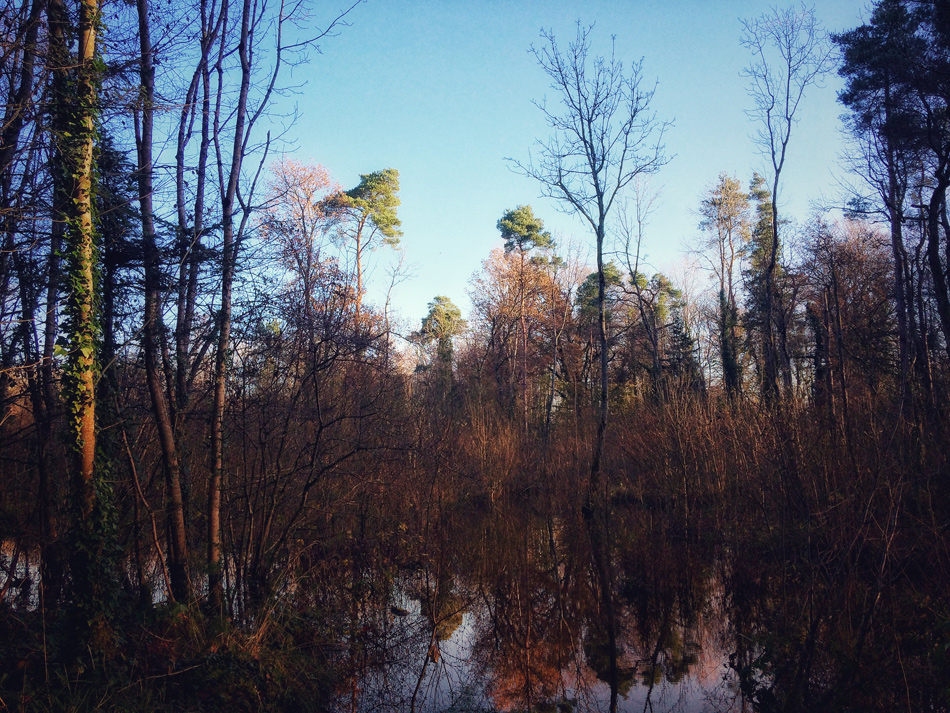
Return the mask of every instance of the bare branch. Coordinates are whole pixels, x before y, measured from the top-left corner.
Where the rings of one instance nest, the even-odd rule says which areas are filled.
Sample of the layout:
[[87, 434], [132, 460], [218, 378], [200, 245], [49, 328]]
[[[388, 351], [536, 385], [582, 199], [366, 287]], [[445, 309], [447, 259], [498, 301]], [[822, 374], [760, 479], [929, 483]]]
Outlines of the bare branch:
[[634, 63], [626, 70], [612, 47], [610, 56], [589, 57], [592, 26], [583, 26], [578, 22], [575, 40], [563, 51], [551, 31], [542, 31], [543, 46], [531, 48], [531, 52], [550, 79], [552, 88], [561, 99], [558, 108], [549, 108], [546, 102], [537, 103], [553, 132], [548, 141], [539, 141], [537, 158], [524, 163], [509, 158], [516, 170], [539, 181], [544, 195], [556, 198], [589, 223], [596, 238], [601, 386], [597, 442], [591, 468], [587, 501], [589, 507], [599, 481], [608, 411], [608, 363], [605, 306], [606, 283], [604, 270], [603, 249], [607, 220], [616, 199], [637, 178], [655, 173], [667, 162], [662, 139], [671, 122], [659, 121], [649, 107], [656, 87], [644, 88], [642, 74], [642, 61]]

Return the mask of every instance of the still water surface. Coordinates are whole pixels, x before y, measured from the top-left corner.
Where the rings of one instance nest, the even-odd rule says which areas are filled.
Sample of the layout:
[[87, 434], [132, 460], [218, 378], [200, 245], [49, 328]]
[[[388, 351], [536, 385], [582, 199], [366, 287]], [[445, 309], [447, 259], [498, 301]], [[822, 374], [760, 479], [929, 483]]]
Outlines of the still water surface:
[[[529, 704], [539, 710], [609, 711], [611, 695], [609, 684], [600, 678], [585, 654], [583, 638], [553, 661], [544, 641], [504, 653], [488, 606], [477, 602], [462, 614], [459, 624], [445, 641], [431, 642], [429, 636], [430, 624], [424, 615], [411, 608], [404, 624], [392, 623], [382, 646], [404, 651], [410, 661], [394, 661], [366, 673], [359, 690], [359, 710], [478, 711], [525, 710]], [[639, 647], [632, 631], [623, 640], [617, 711], [737, 712], [750, 709], [744, 706], [718, 627], [728, 627], [723, 619], [706, 623], [712, 628], [699, 632], [677, 627], [652, 649]]]
[[[583, 525], [521, 520], [514, 522], [489, 522], [397, 573], [381, 588], [366, 581], [364, 591], [376, 591], [354, 609], [345, 664], [352, 672], [336, 700], [338, 710], [359, 711], [624, 711], [734, 712], [753, 710], [742, 694], [730, 656], [736, 652], [737, 631], [729, 617], [729, 599], [720, 581], [724, 563], [713, 550], [631, 529], [611, 537], [609, 591], [605, 598]], [[611, 670], [611, 640], [617, 657]]]

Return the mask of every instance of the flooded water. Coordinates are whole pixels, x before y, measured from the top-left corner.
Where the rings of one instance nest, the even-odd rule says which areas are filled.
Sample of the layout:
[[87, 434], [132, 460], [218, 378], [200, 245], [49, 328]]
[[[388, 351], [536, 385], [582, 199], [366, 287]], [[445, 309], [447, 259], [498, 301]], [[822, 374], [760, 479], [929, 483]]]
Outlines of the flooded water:
[[[337, 710], [350, 712], [401, 711], [450, 712], [479, 711], [743, 713], [747, 712], [874, 710], [946, 711], [944, 691], [950, 688], [950, 620], [945, 588], [908, 546], [924, 551], [919, 539], [893, 540], [889, 550], [857, 536], [846, 518], [835, 528], [784, 517], [781, 510], [697, 508], [689, 510], [675, 503], [614, 500], [593, 520], [563, 502], [552, 508], [524, 498], [519, 504], [455, 505], [424, 520], [423, 535], [398, 537], [387, 560], [387, 542], [364, 543], [363, 555], [348, 562], [376, 562], [340, 578], [350, 602], [339, 624]], [[893, 561], [899, 545], [907, 554]]]
[[[306, 560], [295, 561], [292, 575], [272, 583], [262, 607], [236, 620], [250, 632], [266, 632], [271, 617], [281, 619], [280, 655], [306, 657], [310, 671], [327, 676], [318, 709], [325, 710], [325, 693], [338, 713], [406, 711], [424, 713], [585, 713], [589, 712], [772, 713], [779, 711], [945, 711], [950, 689], [950, 601], [935, 553], [945, 552], [946, 535], [908, 528], [887, 539], [862, 538], [847, 517], [817, 526], [817, 518], [790, 518], [779, 508], [686, 508], [672, 500], [616, 498], [591, 517], [568, 498], [545, 503], [533, 498], [433, 500], [426, 511], [395, 509], [383, 516], [342, 519]], [[6, 542], [0, 550], [0, 605], [23, 613], [37, 607], [37, 551]], [[248, 577], [235, 566], [227, 571], [237, 582], [232, 589], [253, 603]]]
[[22, 609], [34, 609], [39, 603], [38, 570], [39, 550], [35, 547], [24, 547], [12, 540], [3, 540], [0, 544], [0, 606], [7, 606]]
[[[456, 616], [458, 623], [451, 631], [433, 632], [430, 620], [410, 603], [409, 613], [393, 616], [386, 633], [372, 644], [389, 652], [386, 662], [365, 673], [357, 692], [357, 710], [476, 711], [512, 711], [517, 710], [602, 711], [610, 710], [611, 689], [604, 665], [606, 656], [592, 632], [582, 628], [575, 639], [560, 641], [530, 640], [530, 631], [504, 638], [491, 602], [472, 601]], [[721, 638], [728, 623], [713, 609], [711, 621], [704, 622], [702, 631], [673, 621], [662, 637], [649, 646], [638, 640], [635, 622], [627, 622], [621, 640], [617, 707], [618, 711], [722, 711], [746, 711], [734, 672], [729, 669], [729, 654]], [[345, 694], [338, 703], [345, 709], [351, 701]]]
[[605, 590], [582, 523], [558, 522], [549, 518], [513, 518], [511, 513], [480, 518], [389, 578], [388, 585], [380, 589], [366, 572], [362, 591], [376, 590], [376, 597], [365, 597], [352, 611], [344, 664], [350, 671], [346, 686], [338, 692], [337, 707], [342, 711], [584, 711], [715, 711], [727, 713], [750, 710], [733, 665], [736, 629], [729, 617], [729, 599], [722, 583], [725, 564], [713, 549], [650, 534], [648, 529], [617, 517], [609, 555], [610, 581]]

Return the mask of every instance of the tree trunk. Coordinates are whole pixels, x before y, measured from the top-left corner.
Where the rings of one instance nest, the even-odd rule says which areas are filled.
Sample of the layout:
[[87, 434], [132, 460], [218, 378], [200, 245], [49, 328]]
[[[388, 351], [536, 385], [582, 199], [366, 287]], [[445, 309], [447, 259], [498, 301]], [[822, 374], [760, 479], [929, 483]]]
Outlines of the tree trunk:
[[779, 400], [779, 393], [777, 377], [777, 353], [774, 324], [775, 304], [775, 273], [779, 243], [777, 200], [778, 172], [776, 176], [772, 190], [772, 241], [769, 259], [765, 274], [765, 296], [764, 323], [765, 337], [763, 347], [763, 397], [766, 403], [773, 404]]
[[152, 205], [153, 186], [152, 141], [154, 106], [154, 71], [148, 21], [148, 0], [137, 0], [140, 49], [140, 77], [142, 96], [141, 117], [137, 127], [137, 144], [138, 160], [137, 175], [144, 248], [145, 290], [143, 337], [146, 376], [161, 449], [166, 479], [170, 541], [168, 568], [172, 590], [169, 594], [173, 600], [186, 602], [190, 599], [191, 589], [187, 566], [188, 551], [179, 461], [173, 426], [163, 387], [159, 353], [162, 327], [159, 254], [157, 246]]
[[928, 235], [927, 254], [931, 275], [933, 279], [934, 296], [946, 347], [950, 354], [950, 296], [948, 289], [947, 277], [943, 266], [940, 251], [940, 239], [941, 213], [944, 208], [947, 188], [950, 183], [950, 178], [943, 172], [938, 172], [937, 182], [930, 200], [927, 218]]
[[[901, 207], [903, 202], [904, 190], [899, 187], [897, 159], [891, 140], [887, 140], [886, 154], [887, 182], [885, 200], [890, 228], [891, 245], [894, 264], [894, 295], [898, 332], [900, 380], [901, 385], [900, 392], [901, 404], [908, 410], [913, 408], [913, 401], [910, 397], [910, 341], [908, 321], [909, 305], [907, 297], [912, 296], [905, 280], [907, 274], [907, 256], [904, 244], [903, 231], [903, 213]], [[892, 103], [890, 78], [886, 75], [884, 89], [885, 95], [883, 108], [886, 126], [891, 125]]]
[[241, 69], [241, 82], [235, 116], [235, 125], [230, 168], [226, 184], [221, 186], [223, 234], [221, 302], [218, 320], [218, 341], [215, 358], [212, 427], [212, 449], [213, 465], [208, 494], [208, 529], [207, 562], [209, 574], [209, 607], [220, 614], [224, 603], [222, 571], [223, 563], [222, 535], [220, 514], [224, 464], [224, 440], [223, 425], [226, 397], [227, 373], [231, 323], [233, 280], [236, 266], [235, 217], [235, 205], [245, 149], [248, 97], [251, 79], [251, 64], [249, 43], [251, 39], [251, 17], [253, 10], [251, 0], [244, 0], [242, 9], [239, 50]]
[[78, 652], [86, 649], [89, 631], [97, 632], [94, 641], [106, 641], [98, 633], [108, 630], [108, 608], [114, 523], [107, 508], [109, 484], [96, 470], [96, 387], [99, 326], [96, 293], [97, 250], [95, 245], [93, 164], [99, 71], [96, 53], [99, 12], [98, 0], [80, 0], [78, 26], [75, 36], [77, 52], [72, 57], [65, 40], [70, 23], [68, 12], [60, 0], [50, 0], [47, 11], [50, 22], [50, 52], [57, 91], [53, 121], [57, 169], [63, 177], [66, 198], [60, 218], [65, 222], [64, 245], [68, 291], [65, 308], [68, 357], [63, 376], [62, 396], [66, 413], [70, 454], [69, 468], [72, 485], [72, 533], [70, 565], [74, 605], [84, 613], [71, 646]]
[[608, 416], [608, 363], [606, 317], [606, 282], [603, 259], [603, 245], [605, 234], [604, 217], [602, 216], [597, 229], [598, 304], [598, 338], [600, 350], [600, 395], [595, 448], [592, 463], [587, 498], [587, 506], [592, 508], [595, 492], [600, 483]]
[[[66, 179], [65, 189], [68, 196], [62, 218], [65, 224], [67, 268], [71, 288], [68, 297], [70, 351], [67, 369], [68, 385], [64, 390], [72, 433], [74, 482], [81, 520], [91, 517], [96, 498], [93, 481], [95, 448], [95, 397], [94, 386], [97, 335], [94, 274], [95, 260], [92, 183], [97, 84], [95, 57], [98, 6], [96, 0], [81, 1], [78, 34], [78, 57], [70, 58], [63, 29], [69, 24], [68, 13], [59, 0], [49, 3], [51, 54], [60, 94], [56, 97], [57, 111], [54, 121], [59, 162]], [[67, 89], [71, 76], [76, 82]]]

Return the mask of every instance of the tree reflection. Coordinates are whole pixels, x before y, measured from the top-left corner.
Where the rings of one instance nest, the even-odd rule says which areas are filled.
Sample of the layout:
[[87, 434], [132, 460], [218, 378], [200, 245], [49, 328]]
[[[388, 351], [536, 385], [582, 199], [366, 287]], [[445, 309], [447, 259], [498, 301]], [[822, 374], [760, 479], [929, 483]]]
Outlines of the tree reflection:
[[[771, 538], [740, 512], [729, 531], [703, 537], [710, 526], [694, 508], [690, 527], [657, 504], [616, 499], [607, 505], [608, 524], [597, 544], [583, 515], [553, 517], [571, 510], [505, 496], [489, 506], [455, 509], [413, 549], [401, 549], [398, 563], [383, 557], [378, 545], [356, 544], [324, 579], [319, 591], [333, 590], [327, 583], [336, 578], [338, 595], [308, 605], [340, 612], [338, 662], [344, 683], [337, 690], [340, 710], [477, 711], [713, 711], [724, 713], [843, 709], [849, 705], [880, 710], [880, 700], [915, 710], [938, 710], [937, 699], [899, 698], [900, 687], [875, 680], [873, 665], [893, 669], [897, 656], [905, 663], [906, 691], [940, 690], [939, 647], [948, 633], [937, 627], [929, 640], [913, 640], [904, 634], [947, 607], [925, 593], [886, 594], [887, 551], [864, 541], [857, 563], [842, 557], [836, 544], [775, 527]], [[895, 538], [890, 547], [911, 547]]]
[[527, 709], [565, 699], [567, 689], [576, 687], [578, 642], [582, 631], [583, 613], [589, 603], [590, 593], [578, 563], [560, 543], [563, 525], [549, 518], [535, 527], [495, 527], [496, 536], [509, 541], [495, 541], [494, 556], [486, 557], [481, 579], [477, 584], [483, 613], [478, 622], [472, 652], [493, 701], [501, 709]]
[[[665, 538], [657, 539], [634, 514], [615, 513], [614, 526], [604, 543], [619, 574], [605, 593], [586, 524], [539, 517], [530, 528], [519, 518], [517, 527], [504, 527], [505, 520], [494, 523], [492, 548], [483, 555], [477, 586], [481, 614], [477, 619], [472, 654], [495, 707], [500, 710], [540, 710], [576, 704], [583, 709], [605, 707], [614, 710], [633, 698], [642, 699], [644, 708], [652, 709], [652, 692], [662, 682], [674, 687], [688, 677], [700, 661], [704, 643], [720, 636], [709, 601], [711, 566], [689, 568], [698, 558], [684, 555]], [[722, 662], [717, 659], [711, 662], [714, 669]]]

